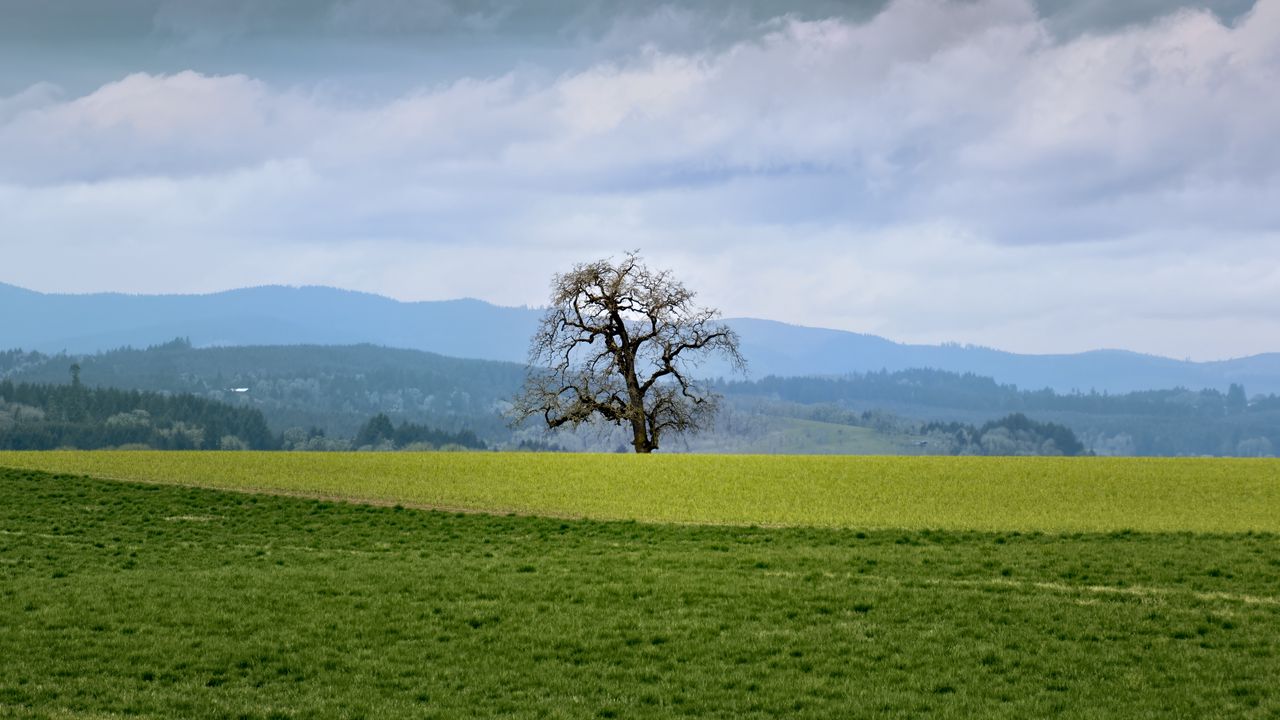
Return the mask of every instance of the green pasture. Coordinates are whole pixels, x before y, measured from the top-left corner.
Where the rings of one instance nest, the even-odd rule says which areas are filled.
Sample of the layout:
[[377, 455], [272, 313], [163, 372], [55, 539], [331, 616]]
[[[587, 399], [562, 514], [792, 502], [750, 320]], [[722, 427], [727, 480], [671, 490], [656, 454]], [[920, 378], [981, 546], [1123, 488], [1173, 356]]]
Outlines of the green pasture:
[[[500, 467], [537, 469], [537, 481], [508, 478], [521, 491], [565, 484], [598, 493], [611, 488], [648, 513], [664, 467], [687, 481], [681, 458], [577, 458], [629, 477], [604, 485], [556, 457], [255, 456], [224, 454], [6, 456], [3, 462], [94, 463], [176, 484], [144, 484], [0, 469], [0, 717], [31, 718], [734, 718], [1136, 718], [1271, 718], [1280, 714], [1280, 536], [1267, 533], [1052, 533], [682, 525], [443, 512], [178, 486], [178, 482], [285, 485], [297, 491], [384, 494], [417, 487], [416, 497], [491, 507], [514, 504], [514, 494], [459, 494], [470, 483], [501, 487]], [[1183, 503], [1193, 483], [1259, 475], [1269, 466], [1187, 463], [1213, 472], [1171, 476]], [[993, 476], [1002, 484], [1052, 482], [1051, 469], [1065, 467], [1096, 483], [1112, 465], [1018, 463], [1026, 477]], [[846, 498], [875, 474], [845, 465], [799, 464], [789, 482], [801, 486], [816, 468], [840, 468], [834, 498]], [[753, 467], [750, 483], [787, 477], [780, 468], [720, 461], [704, 465], [725, 483]], [[925, 476], [931, 488], [979, 481], [984, 463], [961, 462], [959, 476]], [[1131, 480], [1158, 484], [1160, 465], [1123, 465]], [[731, 494], [733, 512], [746, 512], [764, 496]], [[335, 466], [308, 484], [305, 477], [328, 463]], [[947, 466], [910, 464], [899, 472]], [[626, 479], [647, 492], [624, 491]], [[694, 517], [717, 517], [715, 505]]]
[[411, 506], [613, 520], [707, 524], [1058, 532], [1167, 531], [1212, 532], [1280, 531], [1280, 459], [1021, 458], [638, 455], [474, 453], [310, 453], [69, 451], [32, 453], [0, 452], [0, 466], [119, 479], [401, 504]]
[[920, 437], [879, 431], [872, 428], [786, 417], [761, 416], [769, 429], [760, 436], [742, 440], [731, 437], [724, 441], [725, 452], [765, 454], [837, 454], [860, 455], [915, 455], [924, 454], [916, 442]]

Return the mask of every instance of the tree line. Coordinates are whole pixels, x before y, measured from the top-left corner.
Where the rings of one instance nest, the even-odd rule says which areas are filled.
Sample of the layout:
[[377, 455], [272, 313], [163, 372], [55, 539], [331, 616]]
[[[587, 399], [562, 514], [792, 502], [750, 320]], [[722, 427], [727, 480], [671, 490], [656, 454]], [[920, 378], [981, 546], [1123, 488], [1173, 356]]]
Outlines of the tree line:
[[66, 447], [82, 449], [135, 446], [172, 450], [205, 449], [277, 449], [280, 439], [272, 433], [261, 413], [253, 408], [237, 407], [187, 394], [170, 395], [153, 392], [107, 388], [89, 388], [80, 383], [77, 373], [70, 385], [0, 382], [0, 450], [42, 450]]
[[1280, 410], [1280, 395], [1259, 395], [1249, 399], [1242, 384], [1231, 384], [1225, 392], [1215, 389], [1192, 390], [1179, 388], [1112, 394], [1095, 392], [1057, 393], [1051, 389], [1025, 390], [1010, 384], [1002, 384], [989, 377], [930, 369], [910, 369], [851, 374], [833, 377], [767, 377], [757, 380], [721, 381], [716, 388], [727, 394], [770, 396], [801, 404], [875, 401], [1000, 412], [1067, 412], [1098, 415], [1143, 415], [1167, 417], [1217, 417]]
[[291, 443], [298, 444], [300, 432], [318, 446], [334, 445], [342, 439], [350, 441], [372, 416], [385, 412], [393, 421], [414, 423], [453, 433], [470, 431], [486, 442], [503, 441], [511, 434], [499, 410], [520, 384], [524, 370], [519, 364], [451, 358], [426, 352], [365, 345], [341, 346], [261, 346], [196, 348], [184, 337], [172, 341], [144, 349], [124, 348], [88, 356], [16, 351], [0, 352], [0, 377], [36, 383], [65, 383], [68, 365], [78, 363], [88, 384], [173, 393], [189, 393], [203, 398], [259, 409], [272, 427], [289, 433]]
[[1049, 390], [1025, 390], [981, 376], [926, 369], [891, 372], [884, 371], [833, 377], [764, 378], [756, 381], [717, 382], [716, 389], [738, 402], [749, 400], [782, 415], [868, 426], [887, 431], [938, 433], [946, 423], [968, 423], [980, 432], [982, 423], [1014, 413], [1070, 428], [1089, 451], [1111, 455], [1196, 455], [1269, 456], [1280, 452], [1280, 397], [1273, 395], [1249, 395], [1240, 383], [1223, 390], [1178, 388], [1117, 394], [1091, 392], [1059, 394]]
[[163, 450], [374, 450], [485, 449], [487, 445], [469, 430], [450, 432], [404, 421], [397, 427], [381, 412], [367, 421], [354, 438], [330, 437], [316, 426], [304, 431], [296, 429], [274, 434], [259, 409], [234, 405], [189, 394], [86, 387], [79, 379], [80, 368], [73, 365], [71, 384], [16, 383], [0, 380], [0, 450], [143, 448]]
[[978, 426], [955, 422], [944, 423], [936, 422], [924, 424], [920, 431], [929, 439], [925, 442], [937, 443], [934, 450], [954, 455], [1062, 455], [1073, 456], [1086, 454], [1086, 447], [1069, 427], [1053, 423], [1035, 421], [1019, 412]]

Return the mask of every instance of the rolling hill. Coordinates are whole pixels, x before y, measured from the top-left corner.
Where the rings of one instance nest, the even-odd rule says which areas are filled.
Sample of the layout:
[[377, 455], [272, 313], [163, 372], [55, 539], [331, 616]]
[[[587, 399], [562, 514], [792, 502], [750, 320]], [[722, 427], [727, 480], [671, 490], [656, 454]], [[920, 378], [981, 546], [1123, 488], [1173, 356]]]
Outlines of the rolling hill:
[[[454, 357], [523, 362], [540, 309], [502, 307], [472, 299], [431, 302], [402, 302], [371, 294], [320, 287], [256, 287], [203, 295], [45, 294], [0, 283], [0, 347], [52, 352], [91, 353], [125, 346], [144, 347], [187, 336], [197, 347], [281, 344], [347, 345], [364, 343], [427, 351]], [[878, 336], [746, 318], [727, 320], [739, 332], [752, 376], [837, 375], [854, 372], [927, 368], [982, 375], [1026, 388], [1051, 388], [1060, 392], [1093, 390], [1112, 393], [1174, 387], [1226, 389], [1230, 383], [1241, 383], [1252, 393], [1280, 393], [1280, 352], [1218, 362], [1190, 362], [1120, 350], [1101, 350], [1076, 354], [1027, 355], [974, 346], [901, 344]], [[711, 364], [703, 369], [709, 376], [728, 374], [724, 367]]]

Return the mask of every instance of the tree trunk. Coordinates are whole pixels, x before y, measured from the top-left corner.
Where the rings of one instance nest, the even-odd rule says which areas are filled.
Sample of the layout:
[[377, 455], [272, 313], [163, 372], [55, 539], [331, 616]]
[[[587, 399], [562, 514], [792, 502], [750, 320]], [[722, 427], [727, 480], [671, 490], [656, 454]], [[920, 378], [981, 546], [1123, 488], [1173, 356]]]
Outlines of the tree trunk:
[[647, 422], [644, 412], [644, 395], [640, 388], [640, 384], [634, 370], [635, 366], [635, 349], [623, 346], [616, 355], [619, 366], [626, 384], [631, 413], [630, 420], [633, 432], [633, 444], [636, 454], [646, 454], [651, 452], [654, 448], [648, 431]]
[[632, 419], [633, 437], [633, 444], [636, 453], [651, 453], [653, 449], [650, 441], [644, 419]]

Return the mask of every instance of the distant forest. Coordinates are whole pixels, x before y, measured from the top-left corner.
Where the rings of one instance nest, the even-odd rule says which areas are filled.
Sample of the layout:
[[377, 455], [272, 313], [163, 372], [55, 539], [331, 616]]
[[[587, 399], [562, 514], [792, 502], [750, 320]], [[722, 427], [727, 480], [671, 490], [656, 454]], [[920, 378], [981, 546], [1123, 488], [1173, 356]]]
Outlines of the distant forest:
[[[1175, 389], [1118, 394], [1025, 390], [980, 376], [923, 369], [820, 377], [715, 380], [712, 385], [726, 398], [715, 430], [668, 449], [737, 452], [916, 452], [970, 454], [1055, 452], [1071, 454], [1077, 441], [1086, 452], [1107, 455], [1220, 455], [1271, 456], [1280, 450], [1280, 396], [1250, 395], [1239, 383], [1220, 390]], [[258, 410], [283, 448], [332, 449], [367, 446], [431, 446], [614, 450], [620, 441], [607, 431], [547, 437], [533, 428], [513, 432], [502, 413], [524, 377], [520, 364], [451, 358], [430, 353], [373, 346], [283, 346], [194, 348], [182, 339], [142, 350], [125, 349], [88, 356], [54, 355], [13, 350], [0, 353], [0, 377], [14, 383], [67, 383], [69, 365], [79, 363], [85, 386], [188, 394], [235, 408]], [[379, 414], [377, 442], [362, 442], [359, 436]]]
[[369, 345], [341, 346], [275, 346], [194, 348], [183, 338], [168, 343], [145, 349], [124, 349], [88, 356], [49, 355], [18, 351], [0, 352], [0, 377], [45, 383], [66, 383], [68, 365], [78, 361], [86, 385], [193, 394], [198, 396], [260, 410], [272, 428], [281, 431], [320, 431], [327, 437], [352, 439], [371, 418], [381, 412], [396, 422], [417, 423], [450, 433], [470, 432], [482, 440], [501, 441], [511, 434], [499, 410], [523, 379], [523, 366], [511, 363], [456, 359], [419, 351], [391, 349]]
[[924, 369], [818, 378], [765, 378], [755, 381], [718, 382], [719, 391], [732, 398], [751, 398], [773, 404], [779, 411], [809, 419], [865, 413], [882, 418], [877, 422], [913, 425], [924, 433], [935, 432], [948, 422], [981, 423], [1012, 412], [1071, 428], [1092, 452], [1109, 455], [1193, 455], [1272, 456], [1280, 446], [1280, 395], [1246, 395], [1245, 387], [1233, 383], [1225, 391], [1174, 389], [1115, 394], [1095, 393], [1058, 394], [1050, 390], [1022, 390], [986, 377]]
[[0, 382], [0, 450], [44, 450], [62, 448], [94, 449], [108, 447], [142, 447], [171, 450], [208, 449], [276, 449], [280, 444], [257, 409], [236, 407], [187, 394], [169, 395], [153, 392], [83, 387], [76, 378], [71, 384], [58, 385]]
[[1280, 410], [1280, 396], [1270, 395], [1247, 399], [1244, 386], [1232, 383], [1225, 393], [1210, 389], [1193, 391], [1182, 389], [1142, 391], [1123, 394], [1089, 393], [1060, 394], [1048, 389], [1024, 391], [1013, 385], [1000, 384], [988, 377], [926, 369], [854, 374], [838, 377], [768, 377], [755, 381], [721, 382], [718, 387], [727, 394], [768, 395], [803, 404], [882, 401], [998, 412], [1069, 412], [1105, 415], [1146, 415], [1166, 417], [1218, 417]]

